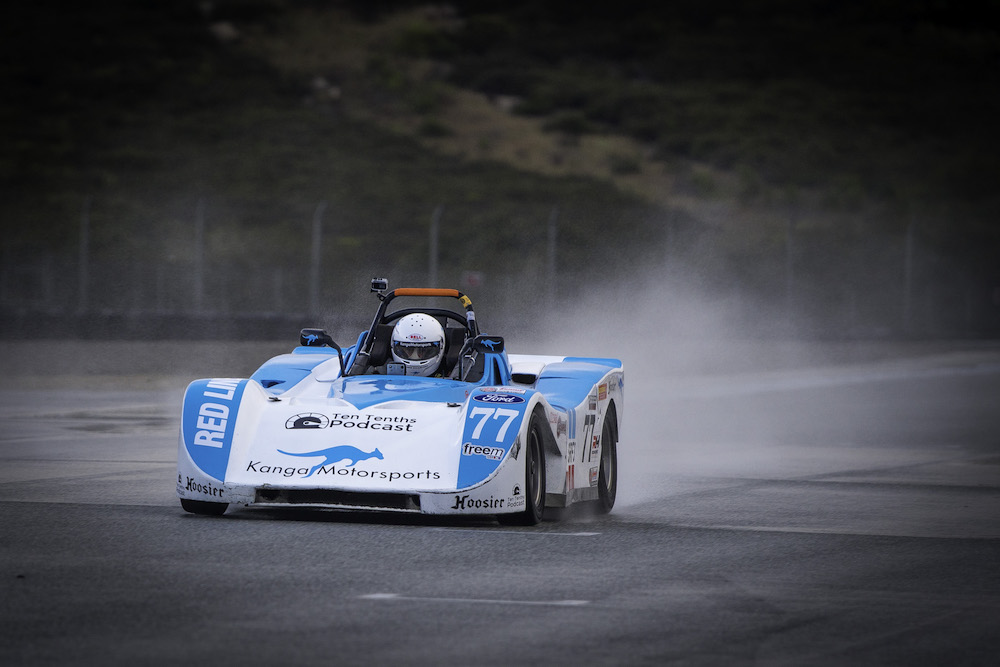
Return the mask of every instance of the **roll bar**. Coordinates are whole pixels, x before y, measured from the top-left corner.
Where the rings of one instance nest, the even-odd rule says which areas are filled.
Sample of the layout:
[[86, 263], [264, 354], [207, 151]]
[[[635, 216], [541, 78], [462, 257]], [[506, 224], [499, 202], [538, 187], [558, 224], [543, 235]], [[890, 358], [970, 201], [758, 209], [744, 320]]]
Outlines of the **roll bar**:
[[478, 325], [471, 300], [468, 296], [456, 289], [430, 288], [400, 288], [389, 291], [384, 291], [388, 283], [382, 279], [372, 280], [372, 290], [377, 296], [381, 302], [364, 340], [363, 349], [357, 351], [354, 357], [354, 361], [346, 374], [350, 374], [360, 358], [364, 357], [363, 363], [367, 364], [375, 337], [377, 327], [385, 316], [388, 305], [394, 299], [398, 297], [438, 297], [455, 298], [461, 303], [465, 310], [466, 325], [468, 329], [468, 339], [475, 339], [479, 334]]

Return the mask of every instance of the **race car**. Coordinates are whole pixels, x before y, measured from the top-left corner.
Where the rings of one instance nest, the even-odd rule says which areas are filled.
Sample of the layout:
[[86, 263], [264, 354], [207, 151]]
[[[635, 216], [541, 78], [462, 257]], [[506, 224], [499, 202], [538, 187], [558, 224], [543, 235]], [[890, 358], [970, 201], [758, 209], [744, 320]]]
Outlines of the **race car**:
[[183, 398], [178, 458], [177, 493], [184, 511], [219, 516], [231, 505], [254, 507], [300, 507], [451, 515], [491, 515], [504, 524], [535, 525], [544, 519], [546, 509], [585, 503], [602, 513], [612, 511], [617, 491], [617, 448], [623, 412], [624, 372], [620, 359], [507, 354], [503, 337], [481, 334], [470, 297], [455, 289], [401, 288], [390, 291], [385, 279], [375, 279], [371, 290], [380, 301], [371, 325], [351, 346], [341, 348], [324, 329], [302, 328], [298, 347], [265, 362], [248, 378], [205, 378], [190, 383]]

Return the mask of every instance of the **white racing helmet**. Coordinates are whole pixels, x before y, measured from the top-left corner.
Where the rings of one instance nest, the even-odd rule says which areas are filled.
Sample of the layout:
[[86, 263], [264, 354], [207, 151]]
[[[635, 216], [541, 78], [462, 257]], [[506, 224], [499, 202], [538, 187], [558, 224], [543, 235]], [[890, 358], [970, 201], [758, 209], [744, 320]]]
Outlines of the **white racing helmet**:
[[391, 342], [391, 352], [394, 360], [404, 365], [406, 375], [430, 376], [437, 370], [444, 355], [445, 337], [442, 325], [434, 318], [426, 314], [418, 313], [403, 316], [394, 327]]

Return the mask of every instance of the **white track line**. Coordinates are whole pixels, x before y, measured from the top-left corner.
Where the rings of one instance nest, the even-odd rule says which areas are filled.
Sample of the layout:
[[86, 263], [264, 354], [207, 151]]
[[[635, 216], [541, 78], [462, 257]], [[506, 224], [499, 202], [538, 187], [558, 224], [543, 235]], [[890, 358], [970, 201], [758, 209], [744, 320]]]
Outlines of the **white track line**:
[[596, 532], [551, 532], [529, 531], [507, 530], [464, 528], [445, 528], [437, 527], [431, 529], [436, 531], [457, 532], [478, 532], [489, 533], [495, 535], [510, 535], [547, 536], [565, 536], [588, 537], [600, 535], [602, 533]]
[[566, 600], [544, 601], [518, 600], [490, 599], [421, 597], [405, 596], [393, 593], [375, 593], [359, 596], [357, 599], [379, 601], [394, 601], [398, 600], [411, 601], [458, 603], [496, 604], [540, 606], [576, 607], [590, 604], [585, 600]]

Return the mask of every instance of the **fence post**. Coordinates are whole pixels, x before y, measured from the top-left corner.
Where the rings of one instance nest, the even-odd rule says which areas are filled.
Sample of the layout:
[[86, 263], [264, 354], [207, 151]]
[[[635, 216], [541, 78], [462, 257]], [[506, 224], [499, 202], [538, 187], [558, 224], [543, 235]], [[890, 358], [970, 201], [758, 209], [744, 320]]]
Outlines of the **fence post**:
[[89, 253], [90, 219], [91, 195], [85, 197], [81, 213], [78, 258], [78, 281], [77, 312], [82, 315], [89, 308]]
[[204, 289], [204, 245], [205, 207], [204, 198], [199, 198], [196, 210], [194, 249], [194, 308], [196, 312], [202, 312], [203, 307]]
[[429, 262], [428, 273], [429, 287], [438, 287], [438, 241], [440, 221], [444, 206], [439, 204], [433, 211], [430, 228], [429, 251]]
[[310, 284], [310, 301], [309, 308], [310, 316], [315, 317], [319, 314], [320, 277], [322, 230], [322, 219], [327, 205], [327, 201], [321, 201], [317, 206], [314, 213], [312, 225], [311, 263]]
[[551, 211], [548, 222], [547, 267], [547, 278], [546, 280], [548, 301], [550, 305], [555, 303], [556, 295], [556, 278], [557, 274], [556, 259], [557, 237], [558, 206], [554, 206]]
[[907, 335], [911, 333], [912, 325], [912, 308], [913, 274], [914, 234], [914, 225], [912, 219], [907, 225], [904, 244], [903, 281], [902, 308], [902, 325], [903, 333]]
[[794, 286], [794, 259], [793, 236], [793, 222], [791, 216], [786, 219], [785, 250], [785, 283], [786, 317], [791, 321], [794, 300], [793, 296]]

